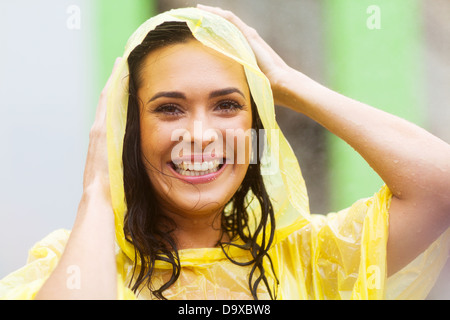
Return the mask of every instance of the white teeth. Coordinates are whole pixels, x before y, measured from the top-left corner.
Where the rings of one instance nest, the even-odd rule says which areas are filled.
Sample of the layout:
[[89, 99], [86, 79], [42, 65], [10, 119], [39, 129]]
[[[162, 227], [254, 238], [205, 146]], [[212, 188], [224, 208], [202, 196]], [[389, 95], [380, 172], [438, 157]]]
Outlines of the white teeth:
[[212, 161], [205, 161], [201, 163], [193, 162], [195, 163], [186, 162], [182, 162], [178, 164], [175, 164], [176, 171], [180, 174], [182, 175], [191, 176], [198, 176], [207, 174], [212, 173], [218, 171], [219, 164], [219, 160], [214, 160]]

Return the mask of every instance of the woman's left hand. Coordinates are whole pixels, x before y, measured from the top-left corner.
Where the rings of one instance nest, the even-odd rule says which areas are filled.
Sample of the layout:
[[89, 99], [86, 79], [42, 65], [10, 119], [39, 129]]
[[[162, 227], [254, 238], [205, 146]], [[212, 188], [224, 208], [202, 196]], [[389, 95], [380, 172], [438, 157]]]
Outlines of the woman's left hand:
[[250, 27], [234, 14], [230, 11], [224, 10], [220, 8], [201, 5], [197, 5], [197, 8], [219, 15], [232, 23], [239, 29], [246, 38], [255, 54], [259, 66], [262, 72], [266, 75], [269, 80], [273, 90], [275, 99], [276, 99], [277, 88], [281, 85], [281, 81], [286, 77], [284, 76], [292, 70], [277, 53], [261, 38], [256, 30]]
[[450, 227], [450, 145], [410, 122], [373, 107], [344, 96], [325, 87], [309, 78], [302, 73], [291, 68], [261, 39], [255, 30], [249, 27], [232, 13], [218, 8], [198, 6], [223, 17], [238, 27], [247, 39], [254, 51], [261, 69], [270, 80], [276, 105], [285, 106], [303, 114], [312, 119], [346, 142], [364, 158], [383, 180], [393, 194], [389, 210], [389, 239], [387, 245], [387, 264], [388, 274], [393, 274], [410, 262], [426, 249], [433, 241]]

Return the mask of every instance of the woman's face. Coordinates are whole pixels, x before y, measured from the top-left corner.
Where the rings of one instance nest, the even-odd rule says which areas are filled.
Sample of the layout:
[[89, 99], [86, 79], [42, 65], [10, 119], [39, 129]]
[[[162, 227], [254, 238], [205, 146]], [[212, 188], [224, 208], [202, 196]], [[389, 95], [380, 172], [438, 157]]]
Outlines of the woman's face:
[[151, 182], [158, 194], [161, 207], [168, 213], [179, 215], [198, 217], [205, 214], [218, 213], [232, 197], [242, 182], [248, 168], [251, 143], [248, 134], [252, 126], [251, 98], [243, 67], [231, 59], [203, 45], [194, 39], [184, 43], [172, 45], [153, 51], [145, 58], [140, 75], [140, 86], [137, 93], [142, 103], [140, 109], [141, 145], [144, 163]]

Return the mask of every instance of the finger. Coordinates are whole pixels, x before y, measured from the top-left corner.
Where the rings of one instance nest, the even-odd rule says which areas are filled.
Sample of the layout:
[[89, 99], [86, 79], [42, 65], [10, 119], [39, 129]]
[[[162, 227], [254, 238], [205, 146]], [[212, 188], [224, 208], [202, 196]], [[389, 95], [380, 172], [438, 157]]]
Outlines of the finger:
[[254, 32], [254, 29], [250, 27], [245, 23], [238, 17], [233, 13], [231, 11], [220, 9], [222, 8], [202, 5], [198, 4], [197, 8], [216, 14], [224, 18], [234, 24], [243, 34], [247, 36]]
[[116, 58], [116, 60], [114, 63], [114, 65], [110, 75], [109, 76], [108, 80], [107, 80], [105, 85], [101, 93], [100, 100], [106, 100], [106, 97], [108, 93], [108, 90], [111, 85], [112, 80], [115, 72], [116, 72], [117, 67], [122, 59], [123, 58]]
[[257, 48], [261, 48], [274, 54], [273, 49], [263, 40], [255, 29], [249, 26], [233, 13], [231, 11], [220, 9], [222, 8], [202, 5], [197, 5], [198, 8], [218, 15], [224, 18], [234, 24], [242, 33], [246, 38], [254, 50]]
[[108, 79], [104, 89], [108, 89], [112, 80], [114, 74], [117, 68], [117, 67], [122, 59], [123, 58], [119, 57], [115, 60], [114, 64], [111, 74]]
[[99, 124], [105, 123], [106, 119], [106, 103], [108, 94], [108, 90], [110, 86], [115, 72], [122, 58], [116, 58], [116, 61], [114, 62], [114, 66], [110, 76], [109, 77], [107, 82], [106, 80], [106, 84], [101, 93], [100, 96], [99, 102], [97, 107], [97, 111], [95, 115], [95, 121], [98, 125]]

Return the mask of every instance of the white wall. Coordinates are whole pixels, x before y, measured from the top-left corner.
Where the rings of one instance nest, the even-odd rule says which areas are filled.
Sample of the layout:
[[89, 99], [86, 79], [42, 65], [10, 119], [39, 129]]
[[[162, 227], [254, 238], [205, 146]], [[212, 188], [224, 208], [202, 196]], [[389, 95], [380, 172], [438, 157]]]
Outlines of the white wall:
[[[25, 264], [28, 250], [33, 244], [55, 229], [72, 227], [82, 189], [82, 177], [91, 119], [96, 103], [92, 98], [91, 86], [93, 73], [89, 69], [91, 56], [88, 36], [91, 32], [87, 19], [89, 11], [88, 1], [76, 0], [20, 0], [0, 2], [0, 202], [0, 279]], [[79, 9], [80, 25], [74, 18], [75, 11], [67, 11], [71, 5]], [[67, 25], [68, 19], [72, 28]]]

